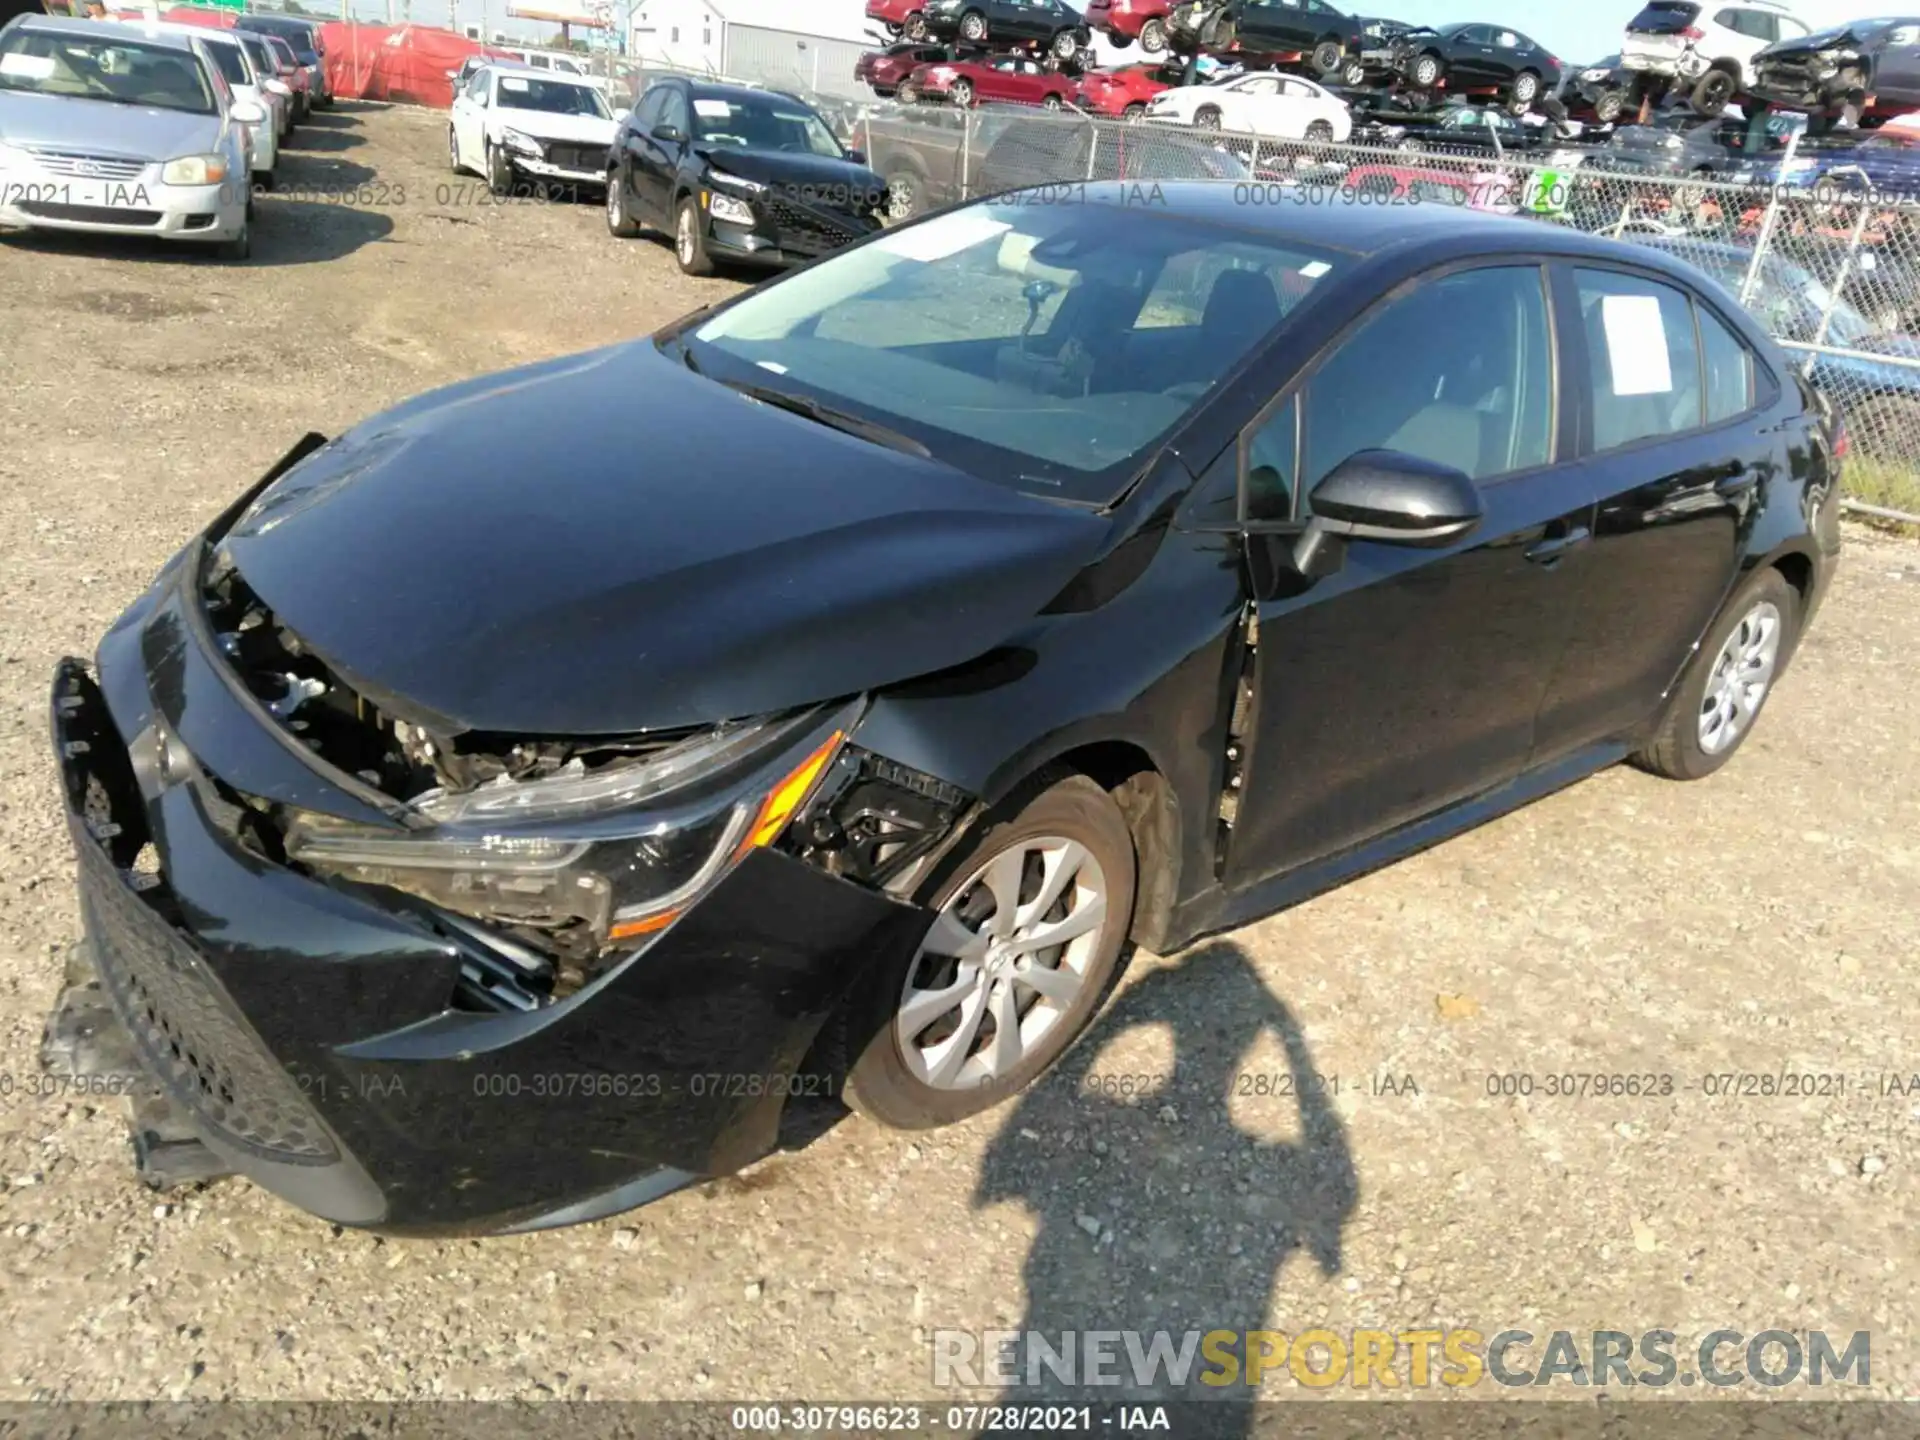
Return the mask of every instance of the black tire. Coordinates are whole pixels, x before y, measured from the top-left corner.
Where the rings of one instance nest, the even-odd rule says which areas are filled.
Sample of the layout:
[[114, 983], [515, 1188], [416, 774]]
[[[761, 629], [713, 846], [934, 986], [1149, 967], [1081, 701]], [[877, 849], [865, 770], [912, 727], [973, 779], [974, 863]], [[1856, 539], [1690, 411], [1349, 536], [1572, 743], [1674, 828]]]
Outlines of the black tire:
[[1194, 121], [1196, 128], [1212, 130], [1220, 130], [1222, 122], [1222, 113], [1217, 106], [1205, 105], [1196, 111]]
[[1689, 103], [1694, 112], [1704, 118], [1718, 117], [1733, 99], [1738, 87], [1736, 78], [1723, 70], [1710, 70], [1695, 83], [1689, 98]]
[[1338, 73], [1345, 63], [1345, 48], [1336, 41], [1330, 40], [1323, 40], [1316, 45], [1311, 53], [1311, 63], [1315, 73], [1323, 77], [1329, 77]]
[[903, 105], [911, 105], [919, 102], [920, 96], [917, 87], [904, 83], [898, 87], [895, 96], [896, 100]]
[[1063, 105], [1062, 97], [1058, 94], [1050, 93], [1043, 98], [1042, 108], [1051, 111], [1056, 112], [1062, 109]]
[[988, 23], [985, 15], [981, 11], [974, 10], [964, 13], [959, 23], [959, 34], [962, 39], [973, 44], [983, 43], [988, 37]]
[[1054, 37], [1049, 48], [1054, 58], [1060, 61], [1071, 61], [1080, 51], [1081, 47], [1078, 37], [1071, 31], [1062, 31]]
[[1338, 76], [1340, 83], [1348, 87], [1358, 87], [1364, 84], [1366, 79], [1366, 67], [1359, 59], [1348, 60]]
[[1306, 127], [1304, 138], [1310, 142], [1323, 144], [1332, 142], [1334, 138], [1334, 131], [1330, 122], [1322, 119], [1313, 121]]
[[[1750, 737], [1793, 654], [1798, 635], [1800, 596], [1777, 569], [1767, 568], [1751, 577], [1729, 602], [1695, 654], [1651, 743], [1632, 758], [1636, 766], [1674, 780], [1699, 780], [1721, 768]], [[1767, 683], [1740, 728], [1724, 747], [1711, 752], [1702, 746], [1701, 727], [1709, 687], [1730, 637], [1747, 623], [1761, 605], [1770, 605], [1777, 618], [1777, 653]]]
[[1524, 71], [1515, 77], [1509, 92], [1508, 101], [1509, 112], [1517, 116], [1527, 114], [1542, 93], [1539, 77], [1530, 71]]
[[243, 264], [251, 258], [251, 232], [252, 226], [251, 219], [244, 221], [240, 234], [229, 240], [218, 242], [214, 248], [216, 256], [220, 261], [230, 264]]
[[1603, 124], [1611, 124], [1618, 120], [1625, 106], [1625, 94], [1617, 90], [1610, 90], [1601, 94], [1594, 104], [1594, 112], [1597, 122]]
[[1156, 17], [1149, 20], [1143, 25], [1140, 37], [1141, 46], [1146, 53], [1157, 54], [1165, 52], [1168, 47], [1167, 27], [1163, 19]]
[[1421, 90], [1431, 90], [1440, 80], [1444, 73], [1444, 64], [1438, 55], [1428, 52], [1415, 57], [1408, 71], [1408, 79], [1414, 87]]
[[963, 78], [955, 81], [949, 92], [951, 101], [956, 107], [967, 108], [972, 105], [974, 96], [974, 88], [970, 82]]
[[676, 260], [684, 274], [695, 277], [709, 277], [715, 273], [715, 267], [706, 249], [704, 224], [695, 198], [689, 195], [682, 198], [676, 210], [676, 227], [674, 241]]
[[927, 23], [923, 12], [913, 11], [906, 18], [901, 32], [910, 40], [917, 41], [924, 40], [927, 36]]
[[1107, 38], [1110, 45], [1116, 50], [1124, 51], [1131, 48], [1134, 42], [1133, 37], [1115, 33], [1110, 33]]
[[1123, 119], [1130, 123], [1142, 123], [1147, 113], [1147, 105], [1143, 102], [1133, 102], [1124, 107], [1122, 114]]
[[264, 171], [253, 171], [251, 175], [252, 181], [252, 188], [256, 191], [272, 191], [275, 187], [275, 173], [271, 170]]
[[640, 228], [628, 212], [622, 180], [618, 168], [608, 169], [606, 182], [605, 215], [610, 235], [620, 239], [633, 238], [639, 234]]
[[458, 153], [457, 133], [451, 123], [448, 128], [448, 159], [451, 172], [456, 175], [464, 173], [465, 167], [461, 164]]
[[[1136, 882], [1135, 846], [1125, 821], [1111, 797], [1091, 780], [1074, 774], [1045, 786], [1024, 803], [1010, 802], [948, 856], [919, 898], [936, 910], [981, 888], [972, 882], [990, 860], [1021, 842], [1052, 836], [1076, 842], [1098, 863], [1106, 894], [1106, 910], [1084, 969], [1079, 990], [1047, 1031], [1005, 1075], [942, 1090], [920, 1080], [908, 1066], [896, 1031], [895, 1018], [908, 980], [938, 961], [913, 954], [880, 967], [869, 992], [858, 1000], [851, 1031], [865, 1046], [849, 1070], [845, 1097], [854, 1110], [890, 1128], [916, 1131], [956, 1123], [997, 1105], [1030, 1085], [1067, 1051], [1097, 1013], [1109, 989], [1130, 927]], [[1026, 898], [1040, 879], [1030, 865], [1019, 891]]]
[[511, 162], [501, 148], [489, 145], [486, 150], [486, 177], [489, 188], [493, 194], [504, 196], [512, 191], [514, 184], [514, 172]]

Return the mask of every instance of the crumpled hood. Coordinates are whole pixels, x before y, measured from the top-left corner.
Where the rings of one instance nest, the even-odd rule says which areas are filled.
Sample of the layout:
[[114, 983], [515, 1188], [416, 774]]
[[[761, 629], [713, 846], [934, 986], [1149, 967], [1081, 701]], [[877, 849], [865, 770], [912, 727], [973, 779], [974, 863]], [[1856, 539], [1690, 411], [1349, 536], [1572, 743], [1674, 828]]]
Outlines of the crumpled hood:
[[540, 140], [577, 144], [610, 146], [618, 135], [618, 125], [612, 119], [588, 115], [560, 114], [548, 111], [502, 107], [495, 111], [503, 125]]
[[748, 400], [639, 341], [464, 383], [414, 400], [347, 433], [270, 485], [220, 542], [259, 598], [353, 686], [397, 715], [463, 729], [542, 735], [623, 733], [717, 722], [852, 694], [955, 665], [984, 654], [1031, 620], [1099, 550], [1110, 523]]
[[701, 146], [699, 153], [717, 170], [779, 189], [813, 189], [836, 200], [851, 194], [884, 194], [887, 186], [878, 174], [863, 165], [827, 156], [756, 150], [732, 146]]
[[1767, 59], [1814, 53], [1830, 49], [1857, 49], [1863, 42], [1850, 25], [1841, 25], [1804, 36], [1780, 40], [1769, 45], [1757, 52], [1756, 59]]

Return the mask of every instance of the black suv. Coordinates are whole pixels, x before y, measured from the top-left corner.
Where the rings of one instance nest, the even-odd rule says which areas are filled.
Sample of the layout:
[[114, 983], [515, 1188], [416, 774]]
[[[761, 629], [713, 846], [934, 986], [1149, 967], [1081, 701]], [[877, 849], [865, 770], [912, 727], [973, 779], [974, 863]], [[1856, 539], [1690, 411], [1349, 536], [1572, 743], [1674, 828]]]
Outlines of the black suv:
[[1252, 63], [1284, 63], [1298, 56], [1305, 66], [1324, 78], [1357, 85], [1364, 77], [1362, 53], [1366, 43], [1363, 21], [1320, 0], [1231, 0], [1224, 4], [1190, 3], [1176, 6], [1169, 19], [1169, 37], [1177, 50], [1220, 53], [1233, 48]]
[[1069, 60], [1093, 46], [1092, 33], [1082, 13], [1061, 0], [929, 0], [924, 12], [928, 34], [935, 39], [958, 39], [969, 44], [1017, 45], [1043, 49], [1060, 60]]
[[1565, 71], [1558, 96], [1571, 118], [1606, 125], [1616, 123], [1625, 108], [1634, 72], [1624, 70], [1619, 54], [1612, 54], [1586, 67]]
[[1537, 42], [1515, 30], [1494, 24], [1462, 23], [1409, 32], [1399, 43], [1396, 68], [1411, 88], [1429, 92], [1442, 85], [1454, 92], [1494, 91], [1517, 113], [1524, 113], [1540, 96], [1553, 93], [1561, 79], [1561, 62]]
[[1920, 108], [1920, 17], [1909, 16], [1856, 22], [1768, 46], [1754, 57], [1754, 98], [1796, 110], [1852, 128], [1871, 112], [1898, 113]]
[[717, 259], [778, 268], [805, 263], [872, 233], [881, 226], [887, 188], [859, 154], [848, 150], [816, 110], [788, 94], [674, 78], [656, 81], [623, 123], [608, 156], [607, 221], [611, 234], [625, 239], [648, 227], [671, 233], [680, 267], [691, 275], [712, 275]]

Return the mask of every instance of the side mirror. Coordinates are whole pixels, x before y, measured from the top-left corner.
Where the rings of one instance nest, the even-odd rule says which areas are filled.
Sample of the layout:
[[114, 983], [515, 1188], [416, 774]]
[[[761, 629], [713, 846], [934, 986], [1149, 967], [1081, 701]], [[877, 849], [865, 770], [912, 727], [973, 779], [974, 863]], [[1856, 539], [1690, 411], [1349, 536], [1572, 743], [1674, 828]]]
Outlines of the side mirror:
[[664, 145], [677, 145], [685, 142], [686, 136], [678, 127], [671, 125], [660, 125], [653, 130], [652, 135], [655, 140]]
[[268, 117], [265, 109], [251, 100], [235, 100], [229, 111], [229, 118], [235, 123], [251, 126], [264, 124]]
[[868, 162], [865, 151], [856, 147], [849, 147], [846, 152], [848, 160], [856, 165], [864, 165]]
[[1442, 547], [1470, 533], [1484, 516], [1482, 501], [1470, 477], [1461, 470], [1398, 451], [1366, 450], [1349, 457], [1328, 474], [1309, 496], [1310, 521], [1294, 547], [1295, 565], [1303, 575], [1317, 577], [1339, 569], [1348, 540], [1363, 540], [1420, 548]]

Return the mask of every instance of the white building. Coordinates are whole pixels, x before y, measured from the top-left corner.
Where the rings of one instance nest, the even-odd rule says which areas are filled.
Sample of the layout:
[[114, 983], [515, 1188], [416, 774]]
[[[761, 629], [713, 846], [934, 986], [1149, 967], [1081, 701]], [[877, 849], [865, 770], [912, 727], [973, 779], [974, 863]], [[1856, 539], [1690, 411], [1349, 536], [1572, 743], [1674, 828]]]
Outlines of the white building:
[[632, 0], [629, 52], [638, 58], [678, 68], [728, 73], [727, 56], [754, 44], [753, 32], [791, 37], [793, 50], [798, 42], [818, 38], [866, 45], [876, 28], [864, 15], [864, 0]]

